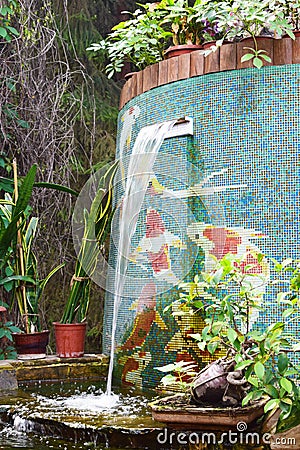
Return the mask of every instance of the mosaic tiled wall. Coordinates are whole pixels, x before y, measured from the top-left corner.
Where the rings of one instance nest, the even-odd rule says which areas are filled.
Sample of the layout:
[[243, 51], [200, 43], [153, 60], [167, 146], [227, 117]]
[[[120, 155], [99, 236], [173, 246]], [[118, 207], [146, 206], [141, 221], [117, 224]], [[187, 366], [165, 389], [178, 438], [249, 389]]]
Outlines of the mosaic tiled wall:
[[[126, 296], [121, 302], [117, 325], [116, 377], [125, 384], [145, 388], [154, 388], [162, 376], [155, 367], [180, 359], [206, 362], [209, 355], [200, 352], [188, 335], [200, 329], [202, 323], [179, 316], [173, 316], [172, 311], [164, 312], [164, 308], [179, 295], [174, 281], [183, 275], [191, 276], [205, 264], [209, 251], [219, 258], [228, 251], [241, 255], [248, 250], [258, 250], [266, 255], [281, 259], [287, 257], [299, 257], [299, 164], [300, 142], [300, 65], [293, 65], [229, 71], [191, 78], [156, 88], [133, 99], [124, 107], [119, 116], [117, 157], [129, 156], [138, 133], [142, 127], [186, 116], [193, 118], [194, 135], [166, 139], [160, 149], [132, 243], [132, 255], [137, 254], [140, 258], [132, 259], [127, 270], [133, 280]], [[113, 296], [108, 293], [106, 301], [104, 340], [104, 352], [109, 353]], [[268, 323], [276, 318], [278, 312], [272, 295], [266, 292], [265, 296], [270, 304], [267, 312], [255, 319], [261, 323]], [[154, 242], [151, 238], [164, 235], [164, 244], [155, 255], [145, 248]], [[142, 277], [147, 272], [144, 289], [134, 291], [134, 276]], [[163, 191], [178, 192], [172, 201], [163, 195]], [[116, 204], [122, 197], [121, 186], [116, 193]], [[113, 244], [110, 259], [112, 266], [116, 255]], [[258, 271], [269, 271], [268, 267], [258, 267]], [[192, 190], [198, 195], [183, 195]], [[110, 290], [114, 280], [109, 280]], [[298, 333], [297, 323], [293, 332]], [[113, 224], [117, 231], [117, 221]]]

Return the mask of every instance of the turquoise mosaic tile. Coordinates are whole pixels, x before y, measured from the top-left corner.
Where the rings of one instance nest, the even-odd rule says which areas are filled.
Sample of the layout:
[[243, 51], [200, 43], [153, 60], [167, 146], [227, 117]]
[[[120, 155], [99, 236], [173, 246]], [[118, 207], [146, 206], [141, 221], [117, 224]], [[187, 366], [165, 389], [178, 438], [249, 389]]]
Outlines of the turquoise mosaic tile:
[[[186, 198], [179, 201], [168, 201], [160, 196], [146, 195], [136, 232], [132, 241], [132, 251], [137, 248], [153, 224], [179, 238], [182, 248], [167, 244], [164, 249], [167, 258], [158, 257], [157, 265], [169, 264], [174, 274], [182, 274], [183, 266], [193, 266], [190, 277], [204, 266], [206, 250], [204, 242], [214, 240], [217, 233], [226, 236], [223, 240], [224, 248], [230, 244], [238, 253], [248, 247], [280, 260], [286, 257], [299, 257], [299, 166], [300, 140], [300, 65], [264, 67], [260, 70], [248, 69], [209, 74], [180, 81], [151, 90], [130, 101], [119, 114], [117, 159], [121, 155], [129, 156], [139, 131], [146, 126], [187, 116], [192, 117], [194, 122], [194, 136], [166, 139], [161, 147], [154, 171], [158, 185], [166, 189], [182, 191], [205, 182], [205, 186], [212, 190], [213, 194]], [[200, 353], [188, 337], [187, 330], [195, 329], [202, 324], [182, 323], [169, 313], [164, 313], [164, 309], [178, 294], [177, 289], [166, 284], [166, 293], [146, 295], [142, 303], [140, 293], [135, 296], [133, 281], [120, 305], [117, 330], [116, 376], [126, 384], [144, 388], [154, 388], [161, 376], [155, 367], [180, 359], [193, 360], [201, 364], [207, 361], [208, 356]], [[142, 265], [130, 263], [127, 272], [134, 279], [146, 275], [145, 284], [157, 281], [151, 277], [156, 263], [149, 259]], [[279, 313], [274, 301], [274, 292], [264, 293], [270, 307], [256, 319], [257, 327], [275, 320]], [[107, 293], [105, 314], [104, 351], [106, 354], [110, 346], [113, 296]], [[117, 250], [112, 242], [109, 263], [114, 267]], [[122, 197], [123, 189], [121, 183], [115, 194], [116, 205]], [[114, 222], [113, 236], [118, 235], [118, 222]], [[299, 325], [294, 323], [292, 332], [299, 334]], [[108, 286], [111, 292], [113, 280], [109, 279]]]

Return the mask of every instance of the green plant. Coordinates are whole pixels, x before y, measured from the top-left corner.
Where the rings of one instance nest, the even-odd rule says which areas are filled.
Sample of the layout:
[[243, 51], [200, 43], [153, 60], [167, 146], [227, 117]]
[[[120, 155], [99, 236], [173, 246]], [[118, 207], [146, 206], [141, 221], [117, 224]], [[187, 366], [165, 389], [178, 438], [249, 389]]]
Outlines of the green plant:
[[120, 72], [126, 62], [132, 62], [139, 70], [162, 59], [165, 48], [165, 43], [173, 34], [165, 30], [160, 24], [163, 17], [163, 11], [157, 8], [155, 4], [148, 3], [145, 5], [139, 5], [144, 9], [138, 9], [132, 13], [124, 12], [130, 14], [133, 18], [121, 22], [112, 28], [112, 32], [109, 36], [98, 43], [94, 43], [86, 50], [98, 51], [107, 56], [109, 62], [106, 66], [105, 72], [110, 79], [115, 72]]
[[205, 42], [215, 40], [222, 40], [225, 34], [225, 29], [220, 27], [217, 15], [218, 2], [207, 0], [197, 0], [192, 3], [185, 0], [163, 0], [155, 6], [164, 12], [164, 17], [160, 24], [172, 33], [172, 37], [173, 45], [200, 45]]
[[29, 203], [32, 193], [36, 171], [36, 165], [32, 166], [27, 175], [20, 181], [18, 178], [16, 161], [14, 159], [13, 164], [14, 179], [13, 184], [14, 188], [13, 193], [13, 197], [8, 193], [5, 194], [5, 198], [0, 201], [0, 268], [3, 275], [0, 284], [12, 297], [10, 308], [12, 310], [16, 302], [20, 318], [21, 323], [27, 333], [41, 330], [41, 325], [39, 319], [39, 301], [45, 287], [49, 280], [63, 265], [59, 265], [54, 269], [42, 280], [38, 277], [37, 261], [32, 248], [38, 225], [38, 217], [30, 217]]
[[118, 166], [118, 162], [114, 162], [98, 180], [94, 180], [97, 184], [97, 188], [95, 197], [91, 203], [89, 210], [84, 208], [83, 213], [84, 228], [75, 268], [75, 272], [72, 278], [70, 293], [61, 319], [61, 323], [82, 322], [86, 320], [89, 304], [89, 294], [91, 281], [91, 277], [96, 267], [99, 251], [103, 251], [104, 244], [109, 231], [113, 212], [112, 205], [112, 182]]
[[[4, 322], [0, 321], [0, 360], [11, 359], [17, 359], [17, 354], [13, 345], [13, 340], [12, 333], [21, 332], [21, 330], [17, 327], [10, 321]], [[4, 306], [6, 309], [10, 306], [0, 300], [0, 306]]]
[[289, 22], [288, 17], [286, 17], [284, 9], [278, 5], [278, 3], [267, 0], [260, 1], [256, 0], [242, 0], [240, 1], [229, 1], [221, 2], [218, 6], [218, 10], [217, 14], [220, 26], [226, 28], [226, 39], [233, 40], [238, 40], [245, 37], [251, 37], [254, 43], [254, 47], [244, 47], [250, 51], [241, 57], [241, 62], [252, 60], [253, 66], [260, 69], [263, 66], [265, 61], [271, 62], [271, 58], [266, 53], [266, 51], [258, 49], [257, 36], [266, 34], [270, 36], [280, 37], [284, 34], [288, 34], [291, 38], [295, 39], [292, 26]]
[[[199, 20], [199, 8], [196, 12], [194, 6], [190, 6], [188, 0], [162, 0], [161, 2], [157, 3], [156, 8], [163, 13], [163, 20], [159, 23], [170, 32], [172, 33], [172, 37], [173, 45], [190, 44], [194, 44], [198, 45], [202, 43], [202, 31], [205, 25]], [[202, 2], [196, 1], [194, 3], [200, 6]]]
[[[182, 284], [183, 291], [179, 302], [192, 308], [193, 312], [203, 316], [206, 324], [201, 333], [191, 335], [198, 343], [200, 349], [209, 351], [212, 355], [220, 348], [227, 350], [226, 358], [231, 364], [231, 372], [239, 375], [240, 383], [245, 388], [241, 394], [243, 405], [265, 396], [269, 399], [265, 406], [265, 412], [278, 408], [281, 410], [280, 421], [284, 420], [296, 411], [300, 411], [300, 399], [299, 388], [296, 383], [295, 376], [299, 376], [299, 368], [294, 364], [289, 352], [294, 352], [300, 349], [296, 336], [289, 336], [288, 327], [291, 322], [299, 320], [300, 306], [299, 294], [300, 284], [300, 264], [293, 268], [291, 259], [279, 263], [272, 259], [278, 273], [291, 272], [290, 280], [275, 280], [271, 284], [284, 283], [289, 283], [289, 290], [278, 293], [278, 303], [285, 306], [282, 316], [283, 320], [271, 324], [263, 329], [250, 329], [250, 316], [256, 308], [261, 308], [262, 292], [260, 288], [260, 283], [265, 285], [267, 281], [263, 276], [251, 273], [254, 266], [231, 254], [227, 254], [220, 261], [216, 262], [215, 268], [210, 272], [203, 272], [191, 283]], [[254, 256], [259, 263], [264, 261], [264, 256], [260, 254]]]
[[15, 0], [7, 0], [7, 4], [2, 6], [0, 9], [0, 37], [4, 39], [8, 42], [12, 41], [12, 36], [19, 36], [19, 32], [12, 26], [11, 25], [11, 18], [13, 17], [18, 4]]
[[221, 2], [206, 0], [196, 0], [192, 2], [185, 0], [163, 0], [159, 2], [147, 3], [133, 13], [131, 19], [121, 22], [112, 29], [112, 33], [99, 43], [92, 44], [87, 50], [100, 51], [107, 56], [108, 62], [105, 69], [108, 76], [112, 77], [115, 72], [120, 72], [126, 62], [132, 62], [139, 70], [147, 66], [163, 59], [164, 52], [170, 44], [171, 37], [174, 45], [187, 44], [201, 44], [207, 41], [216, 40], [216, 45], [204, 52], [205, 57], [223, 44], [224, 40], [235, 41], [250, 36], [253, 40], [253, 47], [245, 47], [248, 51], [242, 58], [242, 62], [251, 60], [254, 67], [261, 68], [265, 62], [271, 62], [270, 56], [265, 51], [258, 48], [257, 37], [264, 34], [277, 37], [287, 34], [294, 39], [293, 29], [299, 25], [299, 2], [286, 2], [282, 0], [243, 0], [239, 1], [227, 0]]
[[215, 9], [217, 2], [211, 2], [207, 0], [197, 0], [192, 3], [185, 0], [162, 0], [158, 2], [139, 5], [142, 9], [138, 9], [132, 13], [125, 12], [133, 17], [116, 25], [106, 39], [92, 45], [86, 50], [101, 51], [102, 55], [106, 54], [108, 61], [105, 71], [109, 78], [116, 72], [120, 72], [126, 62], [131, 62], [140, 70], [163, 59], [164, 52], [173, 41], [173, 45], [192, 44], [198, 45], [207, 39], [221, 38], [222, 32], [217, 23]]
[[300, 2], [295, 0], [275, 0], [271, 3], [273, 3], [273, 8], [280, 9], [283, 11], [284, 15], [295, 31], [300, 29]]
[[159, 367], [155, 367], [155, 369], [167, 374], [159, 381], [164, 387], [175, 388], [180, 391], [186, 391], [190, 389], [193, 382], [194, 378], [197, 373], [194, 369], [198, 366], [188, 361], [179, 361], [177, 362], [168, 364], [164, 366]]

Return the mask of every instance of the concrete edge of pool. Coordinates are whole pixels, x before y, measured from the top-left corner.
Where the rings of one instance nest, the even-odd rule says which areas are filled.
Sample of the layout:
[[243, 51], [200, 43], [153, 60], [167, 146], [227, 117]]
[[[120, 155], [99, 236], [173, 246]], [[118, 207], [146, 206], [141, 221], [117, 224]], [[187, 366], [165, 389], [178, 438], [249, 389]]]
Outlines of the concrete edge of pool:
[[79, 358], [60, 358], [54, 355], [39, 359], [21, 360], [8, 360], [0, 361], [0, 390], [15, 389], [17, 383], [21, 383], [35, 381], [56, 381], [79, 380], [83, 379], [96, 381], [102, 379], [107, 375], [108, 365], [108, 357], [102, 354], [87, 354]]

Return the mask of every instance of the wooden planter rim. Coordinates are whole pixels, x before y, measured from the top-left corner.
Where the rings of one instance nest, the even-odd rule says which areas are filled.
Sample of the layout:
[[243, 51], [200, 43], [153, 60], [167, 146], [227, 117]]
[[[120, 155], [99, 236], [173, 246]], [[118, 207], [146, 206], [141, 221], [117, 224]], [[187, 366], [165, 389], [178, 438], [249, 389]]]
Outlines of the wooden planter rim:
[[[133, 98], [156, 87], [164, 85], [173, 82], [210, 73], [253, 67], [251, 61], [241, 63], [241, 57], [248, 51], [244, 49], [245, 42], [223, 44], [218, 50], [205, 57], [203, 49], [171, 58], [152, 65], [147, 67], [143, 70], [135, 73], [128, 79], [122, 89], [120, 99], [120, 110]], [[296, 37], [293, 41], [289, 36], [279, 39], [260, 38], [258, 41], [258, 48], [266, 50], [272, 61], [271, 63], [265, 62], [265, 65], [275, 65], [300, 64], [300, 37]]]

